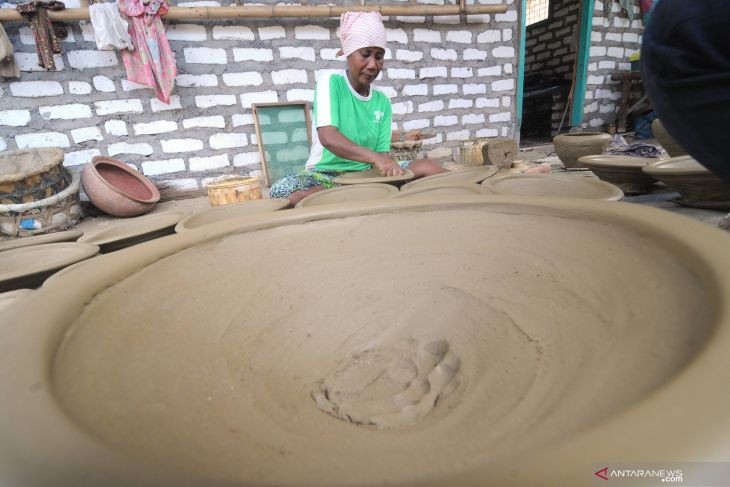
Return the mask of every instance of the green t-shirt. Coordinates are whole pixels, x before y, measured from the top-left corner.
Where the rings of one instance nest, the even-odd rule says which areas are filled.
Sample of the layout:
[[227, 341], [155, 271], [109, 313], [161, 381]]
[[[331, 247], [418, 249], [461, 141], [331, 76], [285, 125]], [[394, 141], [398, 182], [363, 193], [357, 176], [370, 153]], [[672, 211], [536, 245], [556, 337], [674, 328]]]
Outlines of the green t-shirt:
[[310, 155], [306, 165], [307, 169], [316, 169], [322, 171], [358, 171], [368, 169], [373, 166], [366, 163], [349, 160], [337, 156], [322, 146], [317, 136], [316, 128], [330, 125], [338, 128], [341, 133], [353, 142], [374, 151], [386, 153], [390, 151], [392, 111], [390, 101], [386, 95], [371, 86], [370, 94], [366, 98], [359, 94], [351, 87], [344, 70], [340, 73], [329, 73], [322, 76], [316, 84], [314, 106], [314, 127]]

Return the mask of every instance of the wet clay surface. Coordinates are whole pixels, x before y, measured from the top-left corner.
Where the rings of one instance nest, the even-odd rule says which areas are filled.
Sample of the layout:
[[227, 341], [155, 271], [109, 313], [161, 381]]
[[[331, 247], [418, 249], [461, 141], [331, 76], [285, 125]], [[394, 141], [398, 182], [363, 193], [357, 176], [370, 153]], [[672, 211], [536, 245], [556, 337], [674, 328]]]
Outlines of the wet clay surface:
[[[225, 479], [254, 484], [361, 485], [419, 480], [497, 462], [566, 438], [638, 400], [673, 375], [696, 351], [707, 335], [714, 310], [706, 291], [673, 254], [615, 224], [540, 211], [521, 213], [473, 207], [447, 210], [374, 215], [312, 222], [231, 236], [188, 249], [162, 259], [100, 293], [67, 332], [53, 363], [52, 380], [60, 403], [81, 426], [103, 442], [133, 458], [203, 478]], [[172, 283], [175, 292], [160, 292], [159, 282]]]

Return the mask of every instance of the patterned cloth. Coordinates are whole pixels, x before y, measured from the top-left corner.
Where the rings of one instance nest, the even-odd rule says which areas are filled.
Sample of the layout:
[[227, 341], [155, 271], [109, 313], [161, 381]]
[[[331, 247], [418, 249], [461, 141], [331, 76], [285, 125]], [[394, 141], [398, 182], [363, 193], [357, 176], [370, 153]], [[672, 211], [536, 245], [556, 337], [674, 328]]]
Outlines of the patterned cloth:
[[129, 16], [129, 31], [135, 51], [123, 50], [122, 56], [127, 74], [128, 80], [153, 88], [158, 98], [165, 103], [169, 104], [176, 74], [175, 56], [169, 45], [160, 16], [168, 11], [168, 3], [164, 0], [150, 0], [147, 5], [141, 0], [118, 0], [119, 11]]
[[20, 77], [20, 71], [18, 66], [15, 62], [13, 54], [13, 47], [2, 25], [0, 23], [0, 76], [5, 77], [11, 77], [16, 78]]
[[[287, 198], [294, 192], [307, 190], [317, 186], [322, 186], [327, 189], [341, 186], [333, 182], [334, 178], [348, 171], [328, 171], [306, 170], [296, 174], [287, 176], [272, 185], [270, 189], [270, 198]], [[401, 161], [399, 164], [401, 168], [406, 169], [412, 161]]]
[[50, 71], [56, 70], [53, 54], [62, 52], [59, 39], [65, 38], [68, 34], [66, 27], [62, 24], [56, 23], [52, 23], [47, 13], [47, 9], [56, 11], [65, 9], [64, 3], [60, 1], [52, 0], [47, 2], [39, 1], [35, 1], [16, 5], [16, 9], [21, 15], [29, 20], [31, 29], [35, 39], [39, 64], [43, 68]]
[[359, 49], [366, 47], [375, 47], [386, 48], [386, 33], [380, 13], [376, 12], [346, 12], [341, 15], [340, 26], [338, 33], [342, 46], [341, 52], [346, 56]]

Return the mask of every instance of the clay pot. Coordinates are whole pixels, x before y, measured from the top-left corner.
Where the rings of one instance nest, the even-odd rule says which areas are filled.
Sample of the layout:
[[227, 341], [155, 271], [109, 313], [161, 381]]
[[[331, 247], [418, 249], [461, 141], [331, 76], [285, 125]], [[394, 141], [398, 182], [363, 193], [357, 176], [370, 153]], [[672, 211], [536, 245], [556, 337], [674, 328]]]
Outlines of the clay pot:
[[558, 135], [553, 140], [555, 150], [559, 158], [566, 168], [578, 168], [585, 167], [578, 162], [578, 158], [584, 156], [602, 154], [608, 146], [611, 140], [611, 136], [607, 133], [595, 132], [584, 132], [580, 133], [571, 133]]
[[687, 155], [687, 152], [669, 133], [658, 118], [653, 120], [651, 125], [654, 136], [660, 144], [666, 151], [670, 157], [675, 157]]
[[[596, 460], [659, 462], [684, 458], [709, 459], [730, 457], [730, 389], [719, 383], [730, 367], [730, 299], [728, 236], [709, 225], [651, 207], [584, 200], [491, 196], [461, 196], [425, 202], [390, 199], [259, 215], [153, 241], [81, 263], [4, 310], [0, 343], [0, 450], [4, 454], [3, 475], [18, 484], [37, 487], [90, 484], [108, 486], [393, 485], [584, 486]], [[450, 378], [448, 391], [442, 383], [424, 384], [413, 401], [433, 392], [401, 423], [385, 429], [333, 416], [320, 408], [343, 394], [362, 402], [358, 389], [338, 388], [337, 371], [347, 380], [374, 382], [386, 393], [405, 387], [416, 372], [428, 380]], [[368, 405], [376, 412], [399, 403], [379, 400], [375, 389]], [[317, 404], [311, 391], [329, 385], [332, 393]], [[370, 365], [391, 367], [389, 374], [368, 374]]]
[[82, 185], [90, 200], [96, 207], [109, 214], [120, 217], [128, 217], [137, 216], [151, 211], [160, 198], [160, 194], [156, 186], [144, 176], [121, 161], [96, 155], [84, 168], [82, 174]]
[[609, 201], [620, 201], [624, 195], [620, 188], [610, 183], [591, 178], [566, 174], [522, 174], [505, 175], [504, 177], [488, 179], [481, 183], [487, 190], [494, 194], [522, 196], [532, 196], [562, 198], [573, 198]]
[[579, 158], [579, 162], [590, 169], [600, 179], [616, 185], [623, 190], [624, 193], [629, 195], [646, 193], [652, 185], [656, 184], [656, 179], [643, 171], [642, 168], [650, 163], [659, 161], [661, 159], [651, 158], [632, 157], [619, 155], [604, 154], [604, 155], [583, 156]]
[[690, 156], [681, 156], [645, 165], [643, 169], [647, 174], [661, 181], [682, 195], [681, 203], [686, 203], [690, 206], [704, 207], [714, 209], [730, 209], [730, 185], [719, 178]]

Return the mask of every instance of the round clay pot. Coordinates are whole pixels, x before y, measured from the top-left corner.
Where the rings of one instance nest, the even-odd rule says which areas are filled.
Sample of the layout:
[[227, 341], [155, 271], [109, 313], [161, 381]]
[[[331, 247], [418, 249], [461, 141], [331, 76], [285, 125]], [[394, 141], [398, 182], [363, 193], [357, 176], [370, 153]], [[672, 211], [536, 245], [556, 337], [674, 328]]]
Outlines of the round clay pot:
[[656, 183], [656, 179], [643, 171], [642, 168], [650, 163], [659, 161], [661, 159], [653, 158], [630, 157], [621, 155], [604, 154], [600, 155], [584, 156], [579, 158], [580, 163], [591, 170], [600, 179], [616, 185], [626, 194], [632, 195], [637, 194], [645, 194]]
[[578, 158], [584, 156], [602, 154], [608, 146], [611, 140], [611, 136], [607, 133], [595, 132], [576, 133], [560, 134], [553, 139], [554, 147], [557, 155], [566, 168], [580, 168], [584, 167], [578, 162]]
[[151, 211], [160, 198], [160, 194], [156, 186], [144, 176], [121, 161], [96, 155], [84, 168], [82, 174], [82, 185], [90, 200], [97, 208], [111, 215], [121, 217], [128, 217], [137, 216]]
[[670, 157], [674, 157], [683, 156], [689, 154], [679, 144], [669, 133], [658, 118], [653, 120], [651, 125], [654, 136], [660, 144], [666, 151]]
[[608, 201], [620, 201], [624, 195], [622, 190], [613, 184], [592, 178], [567, 174], [514, 174], [507, 176], [485, 180], [481, 184], [494, 194], [525, 196], [590, 199]]
[[668, 458], [719, 459], [730, 457], [730, 388], [718, 386], [730, 367], [730, 299], [730, 264], [727, 235], [708, 225], [656, 208], [600, 201], [493, 196], [460, 196], [425, 202], [391, 199], [281, 212], [207, 225], [206, 230], [181, 233], [89, 260], [4, 309], [0, 337], [0, 442], [4, 476], [23, 486], [93, 485], [116, 486], [393, 485], [584, 486], [595, 462], [666, 462]]
[[681, 194], [684, 201], [693, 206], [704, 207], [715, 209], [723, 209], [730, 208], [730, 185], [719, 178], [690, 156], [681, 156], [648, 164], [643, 169], [647, 174], [664, 183]]

